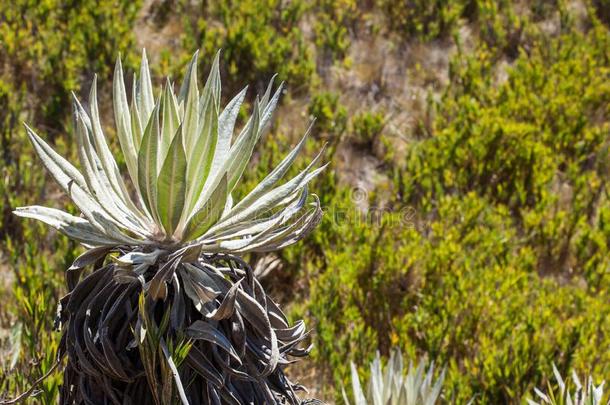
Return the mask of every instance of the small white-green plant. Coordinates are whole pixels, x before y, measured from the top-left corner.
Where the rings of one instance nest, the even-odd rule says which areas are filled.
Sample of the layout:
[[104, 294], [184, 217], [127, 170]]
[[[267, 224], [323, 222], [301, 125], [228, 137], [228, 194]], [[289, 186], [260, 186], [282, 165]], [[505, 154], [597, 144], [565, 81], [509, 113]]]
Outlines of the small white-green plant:
[[[437, 380], [433, 382], [434, 370], [433, 362], [426, 372], [425, 362], [421, 362], [416, 366], [410, 363], [406, 374], [402, 355], [399, 349], [394, 349], [385, 368], [382, 367], [379, 351], [370, 366], [371, 375], [368, 384], [366, 395], [361, 384], [356, 365], [352, 362], [351, 367], [353, 398], [355, 405], [431, 405], [436, 404], [441, 392], [445, 371], [443, 370]], [[345, 390], [343, 390], [343, 397], [346, 404], [350, 404]]]
[[589, 377], [585, 379], [583, 385], [576, 373], [572, 370], [572, 381], [574, 385], [574, 390], [572, 391], [569, 386], [569, 381], [564, 381], [555, 365], [553, 363], [553, 371], [557, 384], [555, 391], [549, 382], [548, 387], [548, 393], [544, 393], [536, 387], [534, 390], [539, 402], [529, 399], [527, 401], [529, 405], [542, 405], [546, 404], [553, 405], [595, 405], [610, 404], [610, 400], [603, 402], [603, 387], [605, 382], [603, 380], [597, 387], [593, 383], [593, 379]]

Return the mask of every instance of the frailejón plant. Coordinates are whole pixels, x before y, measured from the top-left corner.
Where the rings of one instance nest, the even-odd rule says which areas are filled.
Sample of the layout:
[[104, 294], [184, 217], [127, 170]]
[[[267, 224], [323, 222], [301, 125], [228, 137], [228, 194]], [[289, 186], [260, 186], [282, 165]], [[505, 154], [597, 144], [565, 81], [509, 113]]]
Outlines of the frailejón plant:
[[[445, 371], [443, 370], [437, 380], [433, 382], [434, 364], [431, 364], [426, 372], [425, 363], [421, 361], [415, 368], [411, 362], [407, 370], [404, 367], [403, 358], [399, 349], [393, 349], [385, 369], [382, 366], [379, 352], [376, 353], [376, 357], [370, 366], [370, 377], [366, 394], [363, 389], [360, 381], [356, 365], [351, 362], [351, 373], [354, 405], [434, 405], [437, 401], [441, 392]], [[344, 389], [343, 397], [346, 404], [351, 404]], [[405, 376], [404, 371], [407, 371]]]
[[302, 320], [291, 326], [277, 305], [269, 298], [240, 255], [247, 252], [264, 252], [279, 249], [303, 238], [318, 223], [322, 213], [316, 195], [308, 196], [307, 185], [324, 167], [317, 167], [321, 153], [300, 174], [279, 184], [305, 143], [304, 137], [277, 167], [239, 202], [230, 197], [247, 165], [255, 145], [269, 125], [282, 88], [272, 91], [272, 82], [264, 94], [253, 103], [253, 113], [235, 139], [231, 139], [238, 114], [246, 93], [245, 88], [221, 110], [221, 86], [218, 54], [202, 91], [197, 86], [197, 53], [193, 56], [177, 95], [169, 78], [159, 93], [154, 92], [145, 52], [138, 77], [134, 75], [130, 102], [119, 58], [116, 64], [113, 85], [114, 119], [128, 174], [123, 176], [103, 133], [94, 79], [87, 108], [74, 97], [74, 125], [80, 170], [49, 147], [29, 126], [26, 131], [46, 168], [81, 211], [81, 217], [53, 208], [34, 206], [16, 208], [16, 215], [43, 221], [88, 248], [66, 272], [68, 294], [61, 299], [56, 322], [63, 333], [57, 363], [66, 358], [61, 403], [124, 403], [145, 404], [297, 403], [296, 389], [301, 388], [287, 380], [282, 370], [292, 356], [304, 356], [309, 352], [300, 345], [307, 334]]
[[564, 380], [554, 364], [553, 365], [553, 372], [557, 385], [555, 391], [549, 382], [548, 387], [548, 391], [546, 394], [537, 388], [534, 389], [538, 402], [531, 399], [526, 400], [530, 405], [610, 405], [610, 399], [604, 402], [604, 397], [603, 392], [604, 380], [597, 386], [594, 385], [591, 377], [586, 378], [583, 385], [576, 373], [572, 370], [572, 382], [575, 386], [573, 391], [569, 388], [570, 382]]

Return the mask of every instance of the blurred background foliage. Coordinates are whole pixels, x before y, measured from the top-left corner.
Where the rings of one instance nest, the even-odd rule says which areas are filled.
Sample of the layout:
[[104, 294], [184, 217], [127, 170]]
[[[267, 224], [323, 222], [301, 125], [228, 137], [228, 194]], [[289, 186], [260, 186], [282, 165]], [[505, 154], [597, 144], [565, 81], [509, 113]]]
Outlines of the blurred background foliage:
[[[10, 214], [15, 207], [37, 203], [73, 207], [45, 175], [27, 142], [22, 122], [28, 122], [65, 155], [74, 156], [69, 94], [86, 95], [94, 73], [98, 75], [105, 130], [114, 140], [110, 83], [114, 61], [119, 52], [131, 71], [142, 47], [146, 47], [159, 86], [167, 73], [177, 80], [194, 49], [202, 50], [202, 78], [215, 51], [221, 49], [224, 100], [249, 83], [250, 102], [275, 72], [287, 87], [272, 130], [259, 145], [241, 194], [274, 165], [306, 129], [311, 116], [317, 117], [306, 151], [312, 156], [325, 142], [330, 168], [310, 188], [319, 195], [327, 213], [321, 225], [308, 239], [276, 255], [248, 258], [259, 267], [275, 263], [262, 282], [294, 317], [304, 317], [312, 329], [313, 359], [290, 367], [289, 374], [311, 387], [316, 396], [341, 403], [340, 388], [349, 384], [349, 361], [360, 363], [362, 375], [378, 349], [386, 358], [395, 345], [411, 358], [424, 356], [446, 367], [444, 401], [451, 403], [520, 403], [537, 386], [545, 386], [554, 361], [563, 376], [571, 369], [610, 379], [610, 203], [607, 184], [610, 174], [610, 3], [605, 0], [405, 0], [226, 0], [220, 1], [174, 0], [112, 1], [18, 0], [0, 3], [0, 256], [0, 396], [23, 391], [51, 366], [58, 335], [51, 332], [56, 304], [63, 291], [63, 273], [82, 248], [36, 223], [19, 221]], [[55, 404], [60, 376], [45, 381], [35, 402]]]

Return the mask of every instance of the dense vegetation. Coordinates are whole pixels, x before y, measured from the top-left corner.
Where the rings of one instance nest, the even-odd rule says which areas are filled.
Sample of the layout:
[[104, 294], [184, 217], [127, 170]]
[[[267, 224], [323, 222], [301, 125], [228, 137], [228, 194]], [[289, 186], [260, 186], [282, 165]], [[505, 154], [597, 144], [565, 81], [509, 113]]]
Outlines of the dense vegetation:
[[[554, 362], [563, 376], [571, 369], [610, 379], [610, 329], [607, 320], [610, 315], [610, 206], [607, 184], [610, 174], [610, 21], [608, 1], [496, 0], [445, 1], [247, 0], [215, 2], [157, 1], [145, 10], [142, 4], [118, 0], [106, 3], [55, 0], [39, 3], [20, 0], [0, 6], [0, 153], [1, 191], [0, 336], [0, 393], [21, 392], [50, 367], [58, 336], [50, 333], [64, 274], [82, 248], [33, 222], [21, 223], [10, 214], [14, 207], [36, 203], [58, 206], [59, 191], [42, 175], [20, 122], [27, 121], [62, 153], [72, 150], [73, 134], [69, 123], [69, 93], [85, 94], [94, 71], [102, 87], [108, 89], [114, 58], [121, 51], [131, 69], [142, 44], [161, 67], [155, 77], [168, 73], [178, 77], [193, 50], [200, 47], [205, 60], [222, 47], [221, 67], [226, 86], [224, 98], [250, 83], [258, 91], [276, 71], [288, 87], [275, 127], [257, 149], [256, 164], [248, 173], [242, 193], [271, 168], [305, 128], [308, 114], [318, 117], [307, 147], [312, 155], [325, 141], [331, 168], [311, 186], [328, 212], [318, 230], [309, 238], [280, 255], [281, 266], [262, 281], [294, 314], [310, 320], [318, 382], [325, 399], [341, 401], [341, 386], [350, 386], [350, 360], [360, 364], [363, 374], [378, 349], [385, 358], [396, 345], [410, 358], [422, 356], [446, 366], [444, 396], [449, 402], [516, 403], [547, 383]], [[389, 57], [412, 78], [413, 96], [392, 103], [394, 83], [378, 79], [379, 71], [359, 79], [358, 52], [366, 41], [390, 47]], [[39, 402], [54, 403], [61, 380], [56, 376], [44, 381]], [[431, 73], [428, 62], [437, 47], [450, 55], [448, 65]], [[363, 169], [363, 157], [374, 162], [374, 175], [362, 185], [359, 177], [345, 174]], [[101, 100], [102, 116], [109, 116], [110, 98]], [[412, 108], [407, 124], [396, 118], [407, 108]], [[167, 40], [152, 41], [143, 25]], [[360, 89], [377, 89], [373, 98], [362, 96]]]
[[[130, 1], [118, 1], [99, 4], [95, 1], [80, 2], [77, 8], [71, 2], [51, 0], [39, 3], [30, 1], [4, 2], [0, 5], [0, 62], [0, 132], [2, 136], [0, 161], [2, 206], [0, 217], [2, 244], [2, 274], [0, 286], [3, 348], [3, 362], [0, 374], [0, 392], [7, 395], [23, 391], [52, 366], [59, 336], [51, 333], [57, 301], [63, 292], [60, 287], [64, 274], [57, 269], [67, 269], [80, 251], [75, 244], [35, 223], [24, 224], [12, 215], [12, 208], [39, 201], [55, 201], [61, 195], [55, 187], [48, 185], [43, 171], [31, 169], [39, 166], [21, 123], [26, 120], [44, 131], [62, 153], [76, 153], [68, 145], [72, 142], [71, 133], [67, 131], [70, 114], [70, 91], [78, 91], [83, 79], [96, 72], [103, 78], [109, 79], [117, 52], [131, 52], [135, 44], [131, 31], [140, 3]], [[40, 403], [54, 403], [61, 382], [56, 375], [44, 381], [39, 399]]]

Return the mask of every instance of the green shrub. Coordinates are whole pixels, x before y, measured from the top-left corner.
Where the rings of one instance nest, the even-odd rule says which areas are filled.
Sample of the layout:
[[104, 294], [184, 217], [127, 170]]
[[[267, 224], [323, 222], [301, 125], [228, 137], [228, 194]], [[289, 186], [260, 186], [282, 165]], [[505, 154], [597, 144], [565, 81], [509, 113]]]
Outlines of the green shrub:
[[[0, 361], [0, 400], [9, 398], [7, 396], [30, 389], [33, 381], [48, 372], [56, 362], [55, 354], [59, 344], [60, 335], [52, 332], [57, 303], [65, 291], [61, 288], [64, 275], [56, 270], [70, 265], [75, 258], [76, 249], [74, 244], [69, 242], [64, 238], [58, 238], [55, 232], [47, 232], [40, 226], [34, 226], [24, 229], [23, 241], [43, 240], [48, 247], [40, 249], [26, 242], [25, 247], [18, 247], [21, 242], [9, 238], [5, 239], [4, 252], [7, 256], [9, 265], [15, 272], [14, 282], [9, 291], [0, 290], [0, 297], [3, 301], [3, 311], [11, 314], [11, 318], [3, 320], [19, 325], [20, 331], [15, 340], [0, 343], [13, 345], [11, 354], [14, 358], [15, 364]], [[56, 404], [62, 379], [56, 375], [46, 379], [39, 388], [42, 392], [37, 397], [37, 403], [48, 405]]]
[[555, 12], [560, 14], [560, 24], [562, 28], [570, 21], [566, 6], [562, 0], [535, 0], [519, 4], [506, 0], [460, 0], [456, 1], [440, 0], [429, 1], [421, 0], [412, 0], [401, 2], [389, 0], [376, 0], [386, 19], [391, 30], [408, 39], [420, 40], [425, 42], [440, 39], [448, 39], [452, 36], [460, 42], [459, 29], [467, 23], [475, 37], [483, 43], [499, 58], [503, 56], [514, 58], [518, 56], [519, 49], [525, 44], [531, 42], [540, 30], [534, 23], [553, 18]]
[[379, 5], [388, 19], [391, 28], [404, 33], [411, 37], [426, 39], [433, 39], [449, 35], [456, 27], [460, 17], [467, 2], [463, 0], [458, 1], [436, 0], [432, 1], [424, 0], [395, 1], [391, 0], [378, 0]]
[[540, 278], [536, 273], [536, 256], [533, 247], [517, 242], [510, 212], [503, 208], [494, 209], [491, 203], [472, 194], [463, 198], [443, 198], [438, 207], [438, 218], [418, 230], [403, 222], [409, 212], [385, 214], [378, 225], [365, 221], [349, 221], [334, 226], [341, 239], [326, 250], [327, 271], [312, 281], [308, 311], [317, 322], [317, 357], [334, 371], [336, 386], [348, 384], [349, 369], [344, 360], [348, 356], [360, 362], [369, 361], [378, 349], [387, 355], [390, 347], [399, 344], [410, 357], [426, 352], [435, 363], [448, 365], [445, 387], [445, 397], [463, 404], [475, 395], [485, 403], [506, 403], [524, 395], [543, 380], [547, 358], [553, 358], [581, 369], [594, 360], [598, 367], [606, 367], [606, 354], [596, 349], [609, 331], [603, 318], [609, 314], [604, 297], [590, 296], [575, 285], [562, 285], [559, 280]]
[[372, 113], [374, 112], [367, 112], [356, 115], [352, 118], [350, 140], [359, 146], [370, 147], [378, 137], [382, 134], [386, 121], [385, 115], [380, 112]]
[[607, 0], [592, 0], [592, 5], [594, 6], [597, 17], [606, 24], [610, 26], [610, 2]]
[[[610, 88], [606, 79], [610, 71], [608, 56], [609, 34], [599, 26], [585, 37], [575, 33], [548, 44], [542, 41], [527, 57], [523, 56], [508, 73], [507, 81], [497, 86], [488, 78], [488, 64], [475, 59], [454, 70], [454, 82], [441, 102], [436, 135], [412, 147], [408, 159], [405, 180], [402, 186], [408, 203], [427, 206], [445, 194], [462, 194], [473, 191], [509, 208], [540, 255], [540, 266], [560, 271], [570, 269], [591, 273], [591, 260], [601, 266], [592, 235], [606, 226], [594, 218], [605, 210], [603, 192], [608, 174], [607, 137], [610, 121], [606, 116], [610, 102]], [[599, 281], [588, 277], [595, 286]]]
[[360, 17], [360, 10], [356, 1], [352, 0], [316, 0], [314, 8], [315, 12], [315, 24], [314, 28], [316, 37], [315, 40], [318, 49], [321, 50], [323, 55], [327, 53], [331, 59], [343, 59], [346, 55], [358, 21]]
[[[231, 91], [238, 92], [242, 83], [253, 83], [262, 89], [273, 74], [278, 73], [280, 80], [285, 81], [292, 92], [303, 92], [307, 90], [314, 74], [315, 67], [312, 53], [305, 40], [300, 27], [304, 14], [306, 2], [300, 0], [289, 2], [277, 0], [240, 0], [224, 2], [198, 2], [192, 3], [183, 1], [180, 10], [184, 16], [186, 34], [183, 38], [183, 49], [203, 49], [206, 55], [213, 55], [217, 49], [222, 49], [222, 65], [228, 67], [228, 77], [239, 78], [228, 84]], [[188, 56], [182, 55], [186, 62]]]
[[561, 370], [572, 368], [602, 376], [610, 375], [607, 352], [598, 349], [609, 344], [610, 331], [605, 320], [610, 313], [606, 298], [609, 288], [610, 210], [606, 194], [610, 91], [607, 79], [610, 73], [609, 32], [598, 24], [585, 34], [572, 31], [557, 38], [537, 37], [528, 53], [522, 52], [503, 80], [496, 73], [493, 54], [482, 50], [471, 57], [459, 53], [452, 64], [450, 86], [435, 107], [436, 118], [427, 137], [410, 143], [404, 169], [395, 168], [395, 183], [389, 194], [397, 196], [380, 211], [373, 207], [363, 218], [356, 207], [338, 191], [329, 212], [339, 209], [352, 214], [322, 224], [325, 257], [305, 273], [311, 283], [308, 305], [294, 310], [299, 314], [305, 311], [316, 321], [317, 359], [331, 370], [337, 387], [348, 383], [349, 370], [344, 359], [349, 356], [359, 363], [370, 361], [376, 350], [387, 356], [391, 347], [398, 344], [411, 357], [425, 353], [438, 364], [446, 364], [445, 397], [452, 403], [465, 403], [474, 396], [482, 403], [515, 403], [545, 381], [549, 359], [555, 359]]
[[323, 91], [315, 95], [310, 102], [308, 109], [308, 113], [316, 119], [315, 128], [316, 134], [334, 142], [340, 139], [346, 129], [348, 117], [346, 108], [341, 103], [339, 99], [339, 95], [335, 93]]
[[11, 84], [16, 91], [20, 90], [21, 86], [26, 86], [29, 94], [35, 94], [40, 101], [33, 103], [35, 118], [46, 126], [57, 127], [70, 111], [65, 109], [70, 91], [78, 89], [78, 84], [83, 74], [91, 75], [96, 72], [105, 78], [110, 72], [117, 52], [124, 51], [132, 46], [131, 25], [140, 6], [140, 1], [116, 0], [100, 4], [96, 1], [88, 0], [74, 4], [65, 0], [52, 0], [34, 4], [26, 0], [18, 0], [11, 2], [3, 2], [0, 8], [3, 23], [0, 27], [0, 41], [3, 45], [0, 51], [0, 58], [2, 79]]

